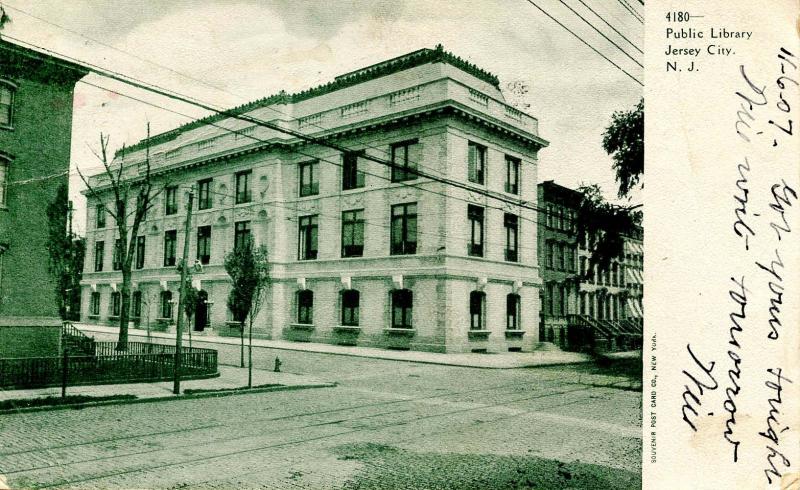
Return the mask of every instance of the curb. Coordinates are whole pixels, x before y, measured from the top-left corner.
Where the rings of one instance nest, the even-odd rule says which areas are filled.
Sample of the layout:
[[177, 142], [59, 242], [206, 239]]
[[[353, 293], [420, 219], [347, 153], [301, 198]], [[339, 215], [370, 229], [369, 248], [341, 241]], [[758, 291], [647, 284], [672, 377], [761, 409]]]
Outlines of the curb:
[[[398, 359], [393, 357], [345, 352], [330, 352], [304, 349], [300, 347], [295, 348], [287, 346], [267, 346], [254, 344], [253, 348], [281, 350], [319, 354], [343, 356], [403, 362], [467, 368], [488, 369], [520, 369], [570, 365], [588, 363], [592, 361], [591, 359], [568, 361], [555, 361], [551, 363], [547, 363], [525, 364], [513, 366], [485, 366], [463, 364], [451, 362], [442, 362], [430, 360], [408, 359]], [[193, 342], [199, 342], [208, 344], [238, 346], [238, 343], [221, 342], [213, 340], [200, 339], [194, 339]], [[91, 325], [80, 324], [79, 330], [105, 334], [111, 333], [103, 330], [94, 330]], [[129, 329], [129, 336], [133, 336], [146, 337], [146, 334], [140, 334]], [[171, 337], [159, 336], [154, 337], [171, 340]], [[229, 338], [227, 337], [217, 337], [220, 338]]]
[[308, 389], [336, 387], [337, 383], [326, 383], [299, 385], [286, 385], [247, 389], [234, 389], [203, 393], [172, 395], [131, 399], [127, 400], [112, 400], [67, 404], [22, 408], [18, 409], [0, 410], [0, 415], [5, 415], [67, 409], [73, 409], [77, 410], [94, 407], [103, 406], [137, 404], [166, 401], [177, 401], [189, 399], [214, 398], [235, 395], [242, 395], [278, 391], [291, 391]]

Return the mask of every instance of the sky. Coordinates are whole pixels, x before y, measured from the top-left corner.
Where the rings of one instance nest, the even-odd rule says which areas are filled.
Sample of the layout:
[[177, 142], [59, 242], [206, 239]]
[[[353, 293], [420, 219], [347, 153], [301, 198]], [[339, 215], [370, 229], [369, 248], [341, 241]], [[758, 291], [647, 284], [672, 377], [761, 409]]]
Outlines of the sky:
[[[601, 147], [602, 134], [615, 111], [632, 109], [643, 95], [642, 87], [525, 0], [453, 0], [437, 2], [424, 0], [306, 0], [141, 0], [68, 1], [58, 0], [0, 0], [11, 19], [2, 32], [11, 43], [19, 40], [135, 78], [220, 107], [231, 107], [284, 90], [294, 92], [328, 82], [338, 75], [422, 48], [443, 44], [445, 49], [498, 76], [508, 100], [539, 120], [540, 135], [551, 143], [539, 153], [539, 181], [550, 180], [573, 188], [583, 183], [599, 183], [609, 200], [617, 200], [611, 159]], [[98, 148], [100, 131], [110, 136], [110, 150], [145, 138], [148, 122], [154, 135], [209, 113], [96, 75], [89, 75], [75, 86], [71, 161], [70, 196], [76, 204], [75, 227], [81, 233], [85, 223], [85, 202], [77, 167], [89, 175], [102, 169], [93, 151]], [[563, 0], [641, 63], [643, 56], [586, 8], [586, 4], [642, 49], [644, 28], [625, 8], [622, 0]], [[557, 0], [531, 0], [635, 77], [643, 81], [643, 70]], [[525, 94], [510, 94], [511, 85], [526, 87]]]

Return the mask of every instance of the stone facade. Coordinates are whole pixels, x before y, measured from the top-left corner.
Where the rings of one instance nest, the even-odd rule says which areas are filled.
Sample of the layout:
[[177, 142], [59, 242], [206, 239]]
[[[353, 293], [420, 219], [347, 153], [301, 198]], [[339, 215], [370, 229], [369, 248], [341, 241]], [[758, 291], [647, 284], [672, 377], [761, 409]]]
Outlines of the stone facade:
[[[193, 285], [207, 297], [195, 328], [212, 329], [221, 335], [238, 335], [238, 326], [225, 305], [230, 281], [223, 267], [224, 256], [235, 247], [237, 233], [247, 229], [254, 242], [268, 247], [272, 280], [265, 305], [253, 324], [256, 337], [446, 352], [533, 350], [538, 343], [539, 271], [536, 244], [537, 151], [548, 144], [538, 136], [538, 121], [504, 103], [497, 78], [439, 49], [423, 50], [338, 77], [330, 84], [293, 95], [281, 94], [233, 110], [305, 134], [323, 138], [349, 151], [343, 152], [244, 121], [214, 116], [149, 139], [155, 177], [160, 183], [178, 187], [174, 198], [162, 193], [143, 225], [144, 260], [133, 279], [143, 305], [137, 320], [139, 326], [168, 327], [177, 313], [165, 301], [177, 298], [179, 276], [174, 266], [165, 266], [165, 246], [176, 234], [175, 256], [183, 249], [186, 193], [193, 188], [195, 199], [190, 238], [190, 259], [205, 262], [202, 273], [193, 275]], [[82, 312], [85, 321], [111, 323], [121, 274], [113, 269], [114, 224], [109, 220], [97, 228], [97, 201], [90, 198], [87, 208], [87, 254]], [[145, 154], [146, 141], [133, 146], [115, 158], [134, 180]], [[101, 270], [96, 271], [95, 256], [100, 241], [104, 252]], [[423, 175], [403, 171], [403, 165], [415, 166]], [[494, 199], [474, 190], [488, 191], [505, 199]], [[94, 183], [102, 189], [103, 176], [95, 176]]]
[[21, 339], [28, 338], [34, 344], [51, 334], [31, 334], [37, 327], [60, 325], [55, 295], [55, 286], [47, 267], [48, 226], [46, 208], [53, 199], [59, 186], [66, 183], [70, 156], [74, 83], [88, 72], [73, 64], [0, 40], [0, 325], [6, 338], [16, 337], [16, 355], [33, 355], [40, 352], [22, 347]]

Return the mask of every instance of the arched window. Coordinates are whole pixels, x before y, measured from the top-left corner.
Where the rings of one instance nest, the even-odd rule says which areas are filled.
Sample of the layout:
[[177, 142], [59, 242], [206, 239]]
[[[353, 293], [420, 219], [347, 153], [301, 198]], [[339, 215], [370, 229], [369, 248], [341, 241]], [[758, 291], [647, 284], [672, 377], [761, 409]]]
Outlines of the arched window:
[[484, 292], [476, 291], [470, 292], [470, 328], [473, 330], [483, 330], [485, 323], [485, 310], [486, 296]]
[[517, 294], [507, 294], [506, 308], [507, 324], [506, 328], [509, 330], [516, 330], [520, 328], [520, 296]]
[[342, 317], [341, 321], [344, 326], [359, 326], [359, 311], [360, 293], [356, 290], [344, 290], [341, 294], [341, 307]]
[[401, 289], [399, 290], [393, 290], [391, 294], [392, 310], [392, 328], [412, 328], [413, 294], [409, 289]]
[[297, 302], [298, 306], [297, 315], [297, 322], [300, 324], [313, 324], [313, 292], [309, 290], [302, 290], [297, 293]]
[[0, 80], [0, 127], [13, 127], [13, 114], [14, 96], [16, 88], [13, 84]]

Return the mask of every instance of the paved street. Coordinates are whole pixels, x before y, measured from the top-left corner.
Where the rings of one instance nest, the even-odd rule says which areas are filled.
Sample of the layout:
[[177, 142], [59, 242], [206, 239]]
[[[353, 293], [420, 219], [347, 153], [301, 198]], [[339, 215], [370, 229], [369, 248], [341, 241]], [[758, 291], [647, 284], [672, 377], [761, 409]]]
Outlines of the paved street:
[[[640, 393], [591, 385], [613, 382], [575, 367], [499, 370], [432, 365], [301, 352], [256, 350], [257, 367], [269, 368], [278, 354], [286, 371], [339, 382], [338, 387], [307, 390], [7, 415], [0, 418], [0, 469], [12, 487], [159, 488], [640, 488]], [[238, 348], [225, 345], [220, 352], [222, 362], [238, 362]]]

